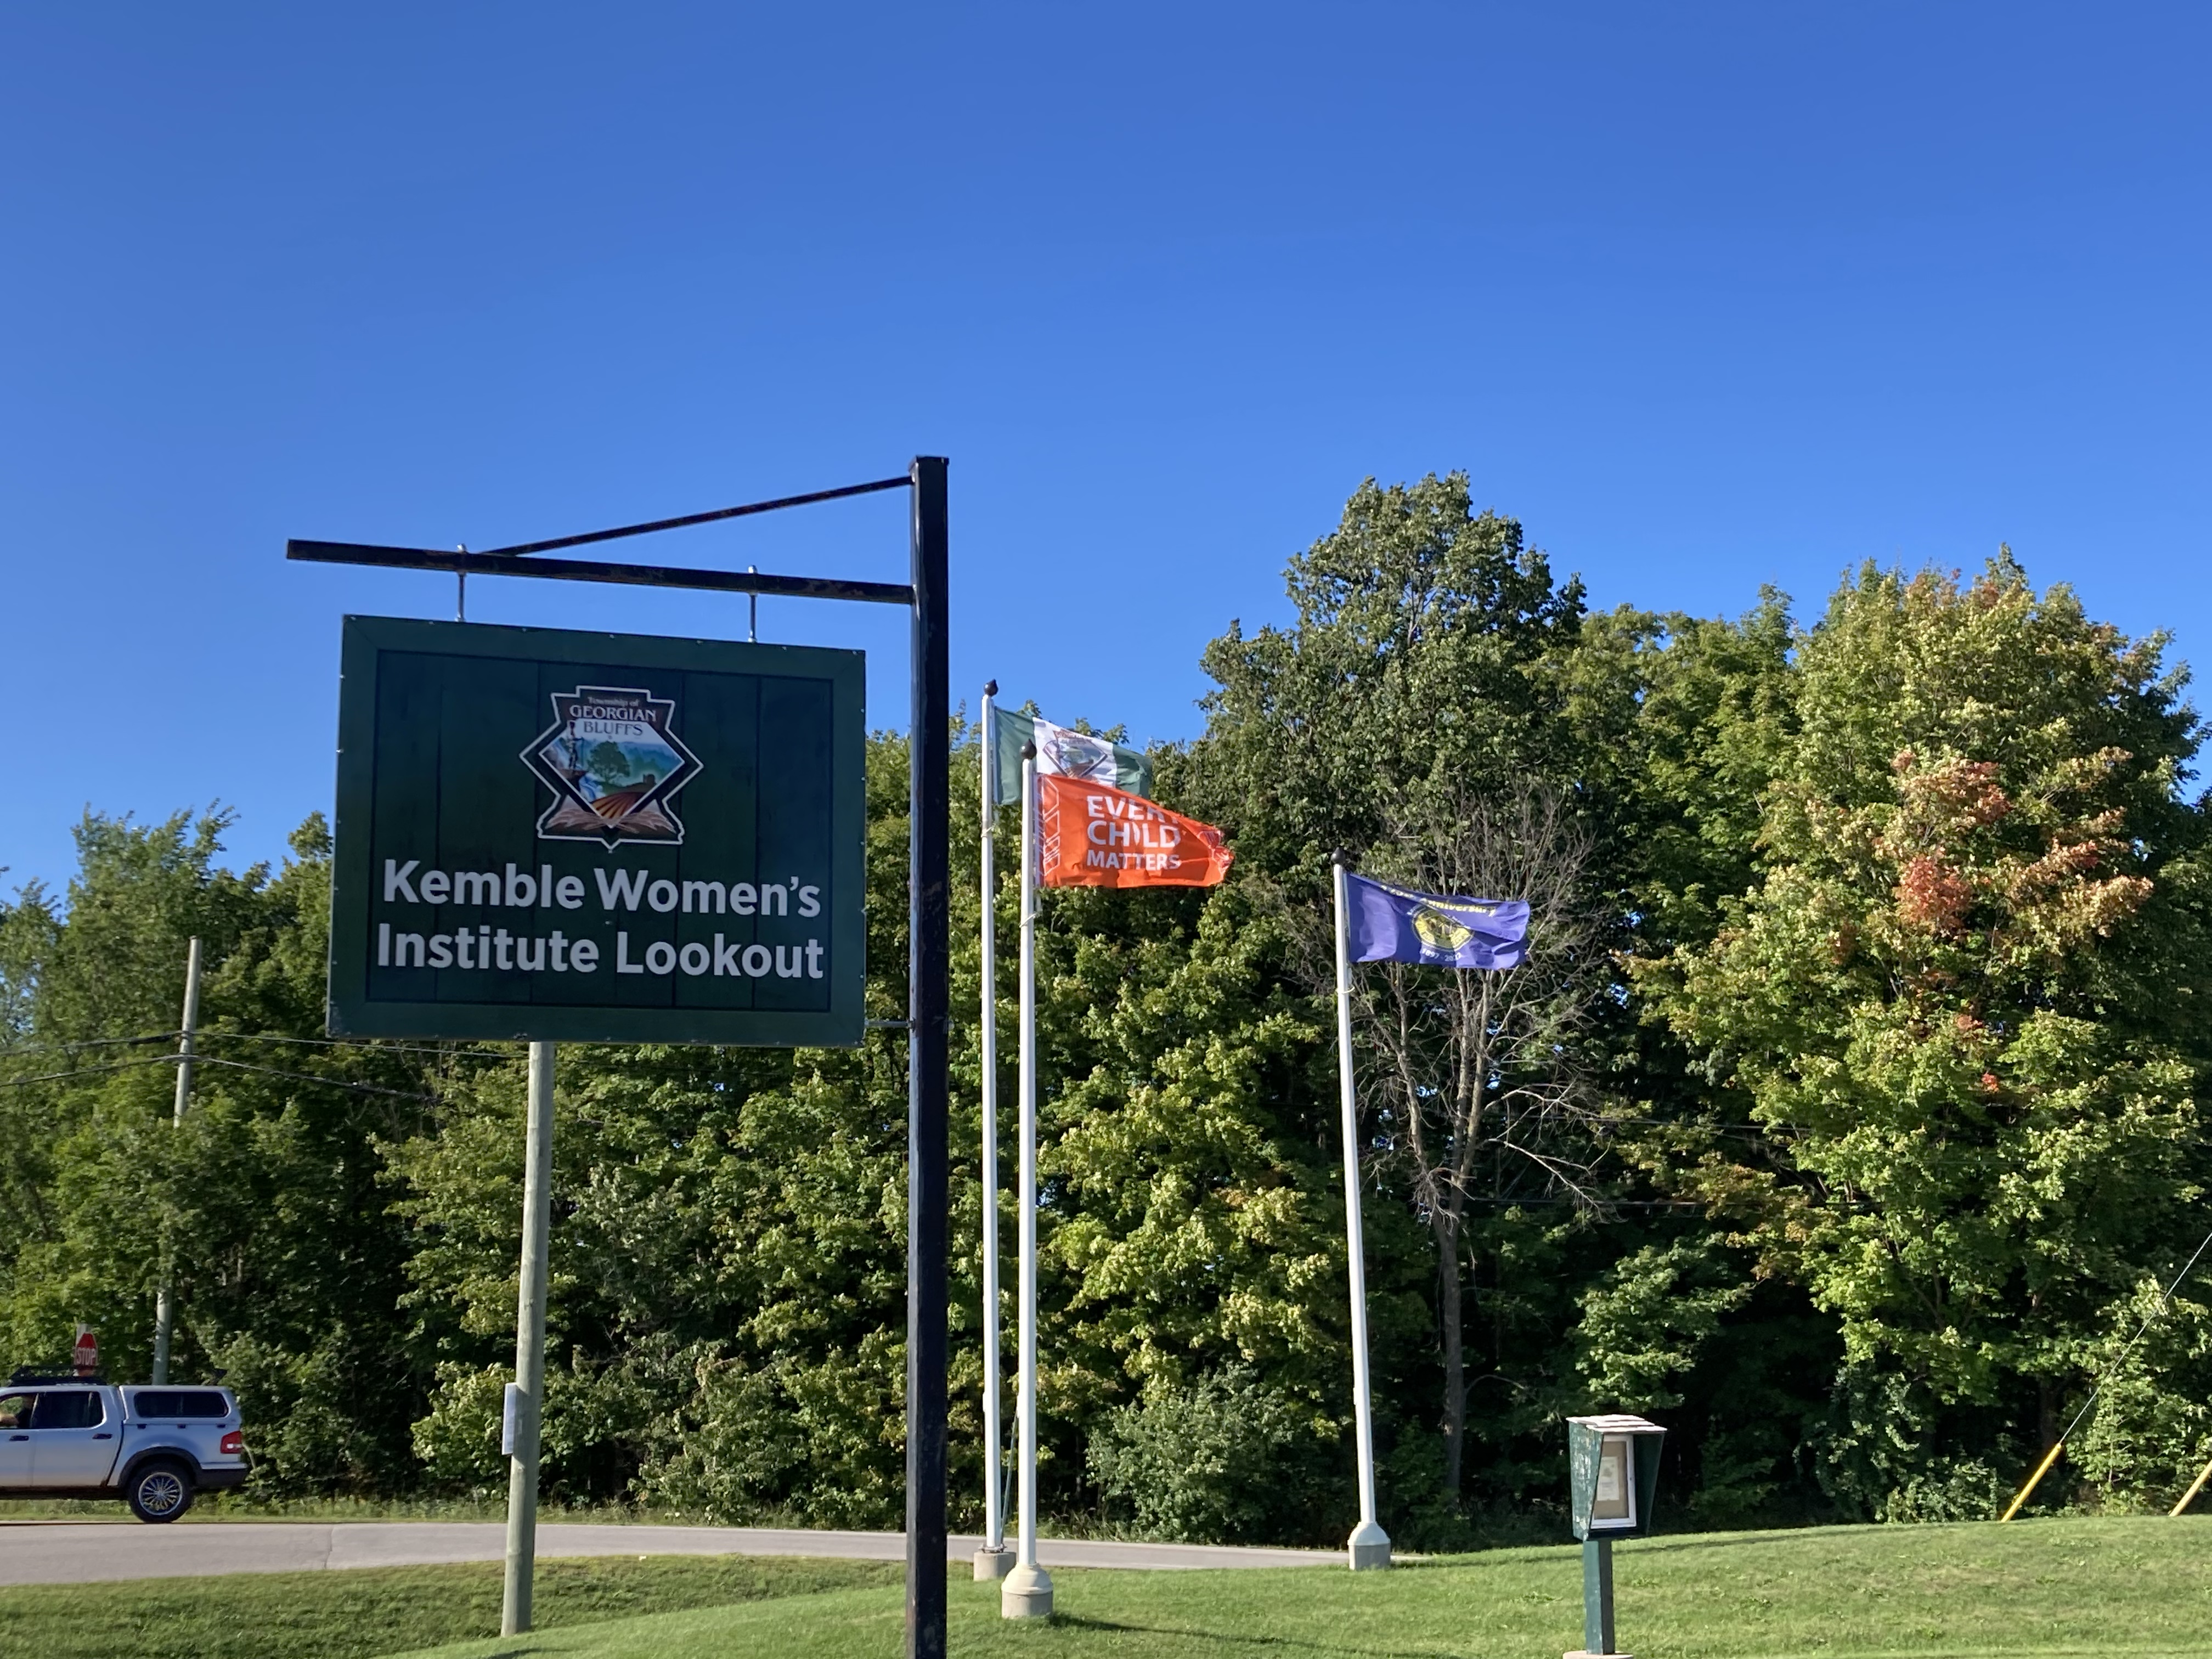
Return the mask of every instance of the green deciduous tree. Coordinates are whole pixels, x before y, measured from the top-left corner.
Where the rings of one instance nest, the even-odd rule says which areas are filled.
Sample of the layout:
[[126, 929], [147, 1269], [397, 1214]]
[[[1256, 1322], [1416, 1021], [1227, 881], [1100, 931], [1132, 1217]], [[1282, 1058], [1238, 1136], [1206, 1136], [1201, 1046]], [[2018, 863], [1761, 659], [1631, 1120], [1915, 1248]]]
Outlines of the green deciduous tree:
[[1204, 700], [1210, 716], [1189, 776], [1195, 805], [1236, 824], [1239, 856], [1269, 872], [1318, 871], [1333, 848], [1365, 848], [1385, 836], [1384, 813], [1421, 807], [1429, 791], [1481, 792], [1516, 778], [1572, 776], [1577, 769], [1573, 731], [1563, 717], [1569, 690], [1566, 667], [1583, 620], [1579, 581], [1556, 581], [1545, 554], [1527, 547], [1517, 522], [1473, 508], [1467, 476], [1457, 473], [1385, 489], [1369, 479], [1347, 503], [1339, 528], [1290, 561], [1286, 579], [1297, 622], [1246, 636], [1237, 625], [1207, 647], [1201, 662], [1218, 687]]
[[[96, 1325], [111, 1375], [143, 1376], [150, 1352], [153, 1297], [165, 1249], [173, 1251], [179, 1315], [174, 1367], [180, 1376], [225, 1372], [246, 1401], [260, 1490], [380, 1492], [404, 1489], [416, 1479], [404, 1425], [416, 1412], [428, 1369], [396, 1315], [406, 1241], [380, 1185], [376, 1140], [421, 1121], [440, 1055], [391, 1044], [331, 1044], [321, 1041], [330, 842], [319, 818], [301, 827], [285, 866], [229, 873], [217, 865], [225, 815], [140, 824], [90, 816], [76, 832], [81, 869], [59, 904], [33, 888], [0, 916], [15, 1019], [0, 1073], [10, 1167], [22, 1175], [0, 1237], [0, 1330], [16, 1362], [61, 1363], [78, 1320]], [[189, 936], [204, 943], [201, 1062], [191, 1114], [173, 1127], [173, 1052]]]
[[[1504, 978], [1388, 968], [1364, 975], [1362, 1037], [1370, 1122], [1389, 1152], [1371, 1160], [1375, 1180], [1430, 1236], [1429, 1362], [1392, 1379], [1385, 1419], [1428, 1421], [1434, 1468], [1409, 1434], [1392, 1465], [1401, 1502], [1455, 1512], [1468, 1459], [1465, 1288], [1489, 1274], [1485, 1393], [1495, 1401], [1488, 1426], [1507, 1440], [1544, 1417], [1534, 1399], [1557, 1385], [1558, 1324], [1571, 1305], [1504, 1280], [1568, 1242], [1524, 1201], [1559, 1202], [1559, 1172], [1588, 1162], [1588, 1148], [1559, 1134], [1602, 1048], [1596, 1005], [1612, 976], [1604, 948], [1620, 918], [1593, 856], [1607, 835], [1591, 790], [1585, 730], [1619, 678], [1577, 675], [1583, 607], [1579, 583], [1559, 580], [1514, 521], [1474, 510], [1464, 474], [1385, 489], [1369, 480], [1350, 500], [1336, 531], [1290, 561], [1294, 624], [1214, 641], [1203, 660], [1219, 688], [1208, 697], [1209, 726], [1189, 758], [1194, 791], [1235, 834], [1241, 882], [1277, 908], [1304, 937], [1304, 961], [1284, 963], [1327, 1030], [1327, 857], [1341, 848], [1374, 867], [1441, 889], [1545, 880], [1538, 966]], [[1541, 1357], [1505, 1353], [1510, 1328], [1540, 1304]], [[1467, 1206], [1480, 1184], [1486, 1216], [1470, 1226]], [[1440, 1406], [1414, 1407], [1407, 1385], [1426, 1389]], [[1492, 1182], [1493, 1162], [1516, 1165], [1510, 1182]], [[1384, 1271], [1385, 1301], [1407, 1291]], [[1520, 1477], [1502, 1468], [1492, 1473], [1509, 1490]], [[1389, 1207], [1369, 1207], [1387, 1230]]]
[[[2212, 1284], [2158, 1290], [2202, 1232], [2212, 856], [2188, 781], [2200, 733], [2155, 641], [2130, 641], [2001, 557], [1976, 581], [1863, 570], [1802, 630], [1776, 593], [1733, 621], [1625, 608], [1600, 615], [1456, 475], [1356, 490], [1335, 529], [1289, 561], [1291, 620], [1212, 644], [1205, 735], [1152, 753], [1159, 798], [1227, 830], [1237, 862], [1212, 891], [1046, 892], [1038, 948], [1044, 1512], [1064, 1524], [1253, 1540], [1336, 1541], [1354, 1504], [1327, 863], [1340, 848], [1381, 874], [1537, 902], [1531, 968], [1505, 977], [1375, 966], [1359, 976], [1367, 1264], [1386, 1525], [1402, 1543], [1437, 1547], [1558, 1531], [1563, 1413], [1627, 1407], [1668, 1423], [1668, 1515], [1728, 1526], [1784, 1517], [1980, 1516], [2098, 1382], [2104, 1390], [2049, 1503], [2161, 1504], [2212, 1449]], [[515, 1046], [332, 1041], [322, 1034], [330, 840], [312, 819], [280, 867], [222, 870], [221, 812], [146, 824], [88, 817], [74, 881], [0, 903], [0, 1334], [15, 1362], [59, 1362], [79, 1319], [97, 1325], [112, 1370], [143, 1375], [163, 1248], [175, 1261], [180, 1376], [227, 1375], [245, 1396], [260, 1492], [497, 1492], [501, 1390], [512, 1370], [525, 1073]], [[841, 1052], [564, 1047], [557, 1095], [545, 1466], [553, 1495], [729, 1519], [896, 1525], [903, 1478], [905, 1041], [887, 1026]], [[957, 1522], [981, 1505], [977, 830], [954, 814], [952, 1467]], [[907, 747], [884, 734], [867, 744], [868, 1012], [890, 1023], [906, 1008]], [[171, 1052], [187, 938], [205, 941], [203, 1060], [191, 1115], [171, 1126]], [[1000, 1030], [1015, 1029], [1014, 859], [998, 893]], [[955, 799], [975, 798], [975, 734], [958, 730]], [[1000, 1146], [1013, 1145], [1014, 1053], [1002, 1042]]]
[[1738, 1220], [1768, 1273], [1800, 1280], [1838, 1322], [1847, 1358], [1832, 1474], [1848, 1500], [1891, 1512], [1942, 1513], [1981, 1504], [2029, 1442], [2051, 1440], [2066, 1389], [2080, 1384], [2142, 1285], [2180, 1250], [2203, 1174], [2193, 1093], [2198, 1053], [2176, 1041], [2166, 1009], [2202, 994], [2202, 931], [2192, 917], [2203, 822], [2178, 796], [2199, 732], [2159, 648], [2089, 621], [2063, 587], [2038, 595], [2008, 556], [1972, 582], [1862, 571], [1799, 647], [1796, 736], [1789, 763], [1764, 796], [1760, 878], [1710, 945], [1680, 948], [1639, 976], [1711, 1070], [1787, 1149], [1759, 1171], [1713, 1159], [1689, 1183]]

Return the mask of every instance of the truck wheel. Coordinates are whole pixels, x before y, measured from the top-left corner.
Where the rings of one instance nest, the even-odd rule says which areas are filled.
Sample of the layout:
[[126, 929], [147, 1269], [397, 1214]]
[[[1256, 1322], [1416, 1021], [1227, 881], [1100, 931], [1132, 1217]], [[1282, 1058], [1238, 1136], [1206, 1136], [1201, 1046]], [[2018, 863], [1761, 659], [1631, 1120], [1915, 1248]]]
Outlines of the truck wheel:
[[159, 1523], [174, 1521], [189, 1508], [194, 1493], [191, 1472], [180, 1463], [167, 1460], [155, 1460], [141, 1466], [132, 1474], [125, 1497], [131, 1511], [143, 1522]]

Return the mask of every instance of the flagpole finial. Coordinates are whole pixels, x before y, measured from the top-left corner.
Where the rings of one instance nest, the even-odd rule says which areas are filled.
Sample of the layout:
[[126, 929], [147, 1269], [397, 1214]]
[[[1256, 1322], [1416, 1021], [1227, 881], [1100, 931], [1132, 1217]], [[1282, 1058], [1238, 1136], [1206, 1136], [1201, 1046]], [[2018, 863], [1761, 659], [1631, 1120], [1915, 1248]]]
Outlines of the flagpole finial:
[[1341, 848], [1338, 848], [1332, 852], [1331, 861], [1334, 865], [1348, 870], [1352, 869], [1353, 861], [1350, 854]]
[[983, 696], [996, 697], [999, 689], [998, 683], [994, 678], [987, 682], [983, 689]]
[[1025, 741], [1022, 747], [1021, 755], [1024, 760], [1035, 759], [1037, 752], [1034, 741]]

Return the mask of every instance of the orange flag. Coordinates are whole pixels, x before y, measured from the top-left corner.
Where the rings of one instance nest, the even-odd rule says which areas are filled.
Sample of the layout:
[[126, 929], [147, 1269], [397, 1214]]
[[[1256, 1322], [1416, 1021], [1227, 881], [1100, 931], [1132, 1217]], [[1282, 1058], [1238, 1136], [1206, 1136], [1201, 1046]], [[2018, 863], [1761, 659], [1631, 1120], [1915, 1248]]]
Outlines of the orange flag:
[[1073, 775], [1048, 774], [1037, 776], [1041, 880], [1047, 886], [1090, 885], [1117, 888], [1214, 885], [1223, 880], [1233, 860], [1219, 830], [1159, 806], [1149, 799]]

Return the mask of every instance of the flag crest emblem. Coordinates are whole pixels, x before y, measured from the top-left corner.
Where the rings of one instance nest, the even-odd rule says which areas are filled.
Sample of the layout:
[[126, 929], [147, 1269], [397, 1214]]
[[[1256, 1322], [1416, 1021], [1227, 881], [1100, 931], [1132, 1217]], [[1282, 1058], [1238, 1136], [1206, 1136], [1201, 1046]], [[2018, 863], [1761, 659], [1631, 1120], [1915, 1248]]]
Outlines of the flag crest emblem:
[[1413, 911], [1411, 920], [1414, 931], [1424, 944], [1437, 951], [1449, 953], [1460, 951], [1474, 936], [1474, 929], [1432, 905], [1422, 904]]

